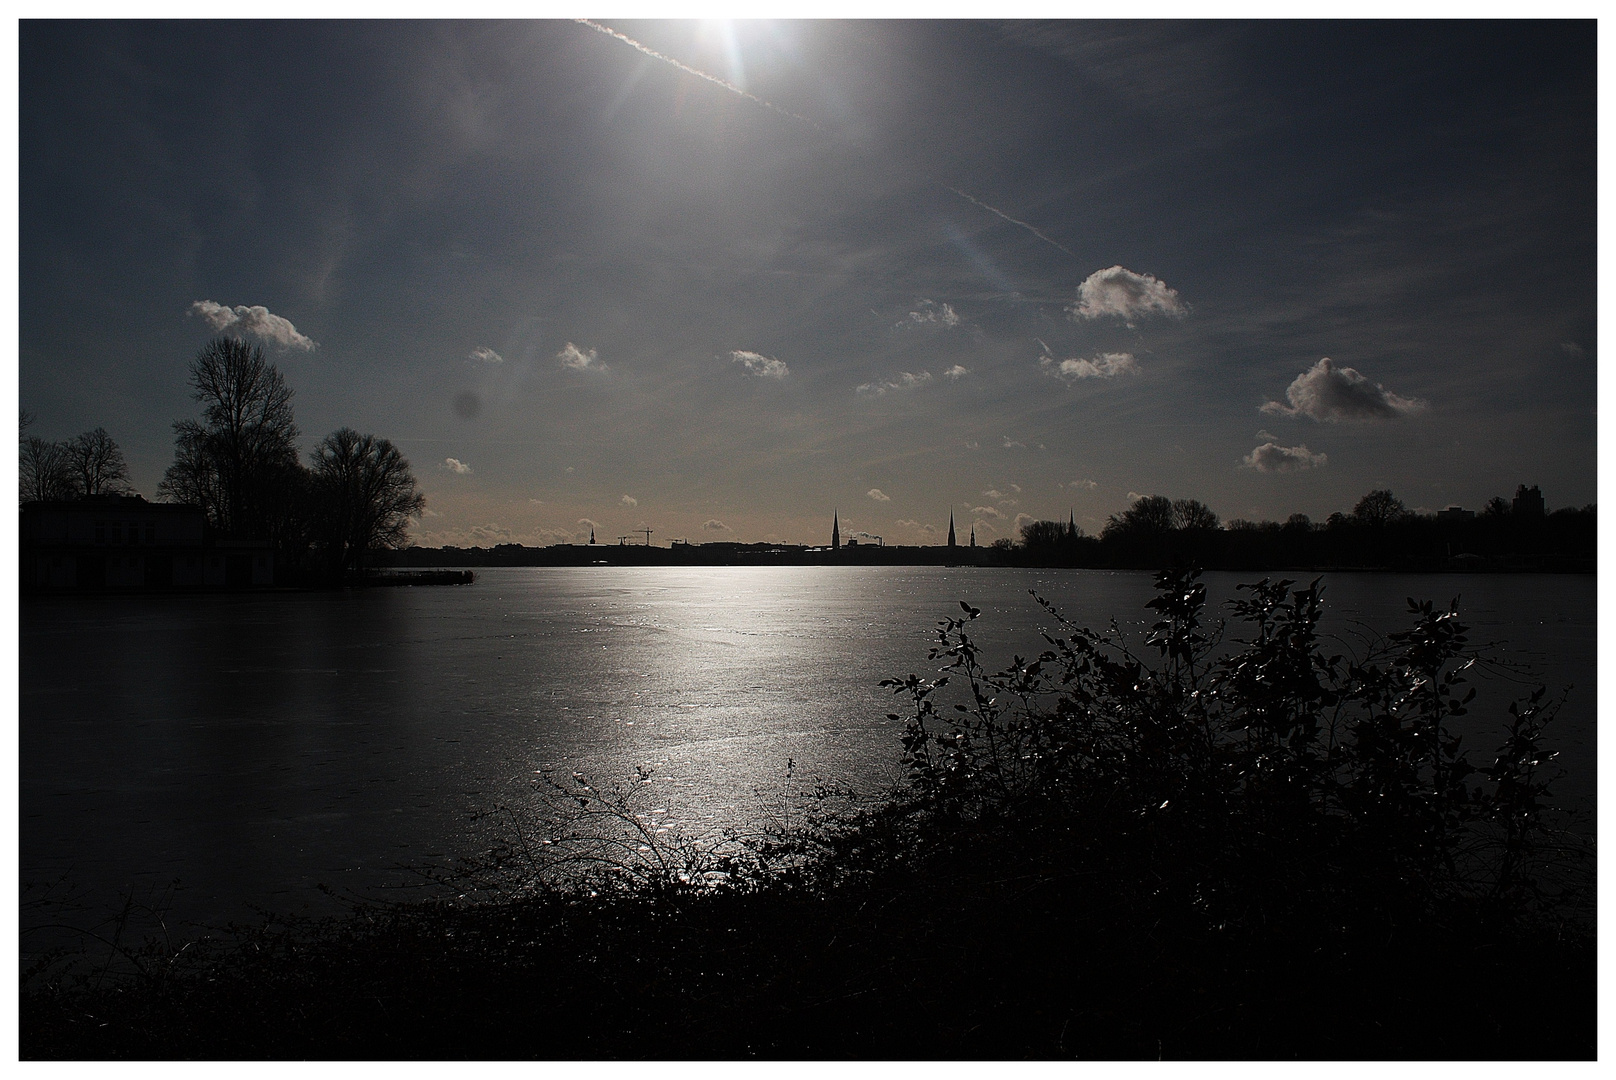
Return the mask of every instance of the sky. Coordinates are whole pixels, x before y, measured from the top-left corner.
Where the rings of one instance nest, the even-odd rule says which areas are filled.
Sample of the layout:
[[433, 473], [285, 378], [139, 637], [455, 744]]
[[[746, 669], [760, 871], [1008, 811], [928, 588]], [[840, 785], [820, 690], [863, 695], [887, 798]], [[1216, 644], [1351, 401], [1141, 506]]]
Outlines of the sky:
[[173, 456], [173, 422], [200, 414], [186, 383], [190, 361], [215, 332], [258, 342], [292, 387], [303, 451], [343, 425], [391, 439], [410, 460], [428, 506], [411, 535], [424, 546], [618, 539], [828, 543], [831, 522], [892, 544], [942, 543], [949, 521], [991, 543], [1031, 519], [1074, 519], [1091, 534], [1141, 494], [1200, 499], [1225, 519], [1324, 518], [1385, 487], [1413, 508], [1474, 507], [1538, 484], [1551, 509], [1596, 501], [1596, 37], [1593, 23], [1370, 22], [607, 21], [22, 23], [19, 95], [19, 393], [47, 439], [104, 426], [127, 453], [134, 487], [150, 499]]

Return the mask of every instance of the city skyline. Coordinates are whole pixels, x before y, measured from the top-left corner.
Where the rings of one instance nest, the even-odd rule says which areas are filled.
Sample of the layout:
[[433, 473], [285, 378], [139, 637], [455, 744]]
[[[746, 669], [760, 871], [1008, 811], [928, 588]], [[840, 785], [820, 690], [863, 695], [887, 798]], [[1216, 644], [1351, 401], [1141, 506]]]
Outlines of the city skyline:
[[294, 390], [302, 452], [344, 423], [392, 440], [410, 458], [428, 503], [411, 536], [420, 546], [577, 543], [651, 529], [667, 538], [823, 544], [827, 503], [844, 530], [900, 544], [943, 544], [952, 507], [986, 545], [1030, 519], [1074, 520], [1091, 535], [1141, 494], [1203, 500], [1226, 521], [1346, 512], [1368, 490], [1389, 487], [1413, 509], [1476, 508], [1525, 481], [1561, 507], [1596, 501], [1594, 24], [605, 22], [593, 23], [23, 23], [20, 95], [20, 390], [42, 436], [59, 440], [103, 425], [125, 450], [135, 488], [150, 499], [173, 454], [172, 422], [195, 414], [184, 372], [211, 335], [230, 332], [262, 345]]

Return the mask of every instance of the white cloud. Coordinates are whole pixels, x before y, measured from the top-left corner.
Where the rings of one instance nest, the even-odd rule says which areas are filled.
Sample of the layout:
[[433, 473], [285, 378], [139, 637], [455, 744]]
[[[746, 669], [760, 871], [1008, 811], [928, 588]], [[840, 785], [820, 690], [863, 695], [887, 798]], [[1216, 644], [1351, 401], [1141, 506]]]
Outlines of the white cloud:
[[997, 519], [1003, 519], [1005, 515], [997, 507], [987, 506], [972, 507], [972, 513], [982, 517], [989, 517]]
[[918, 304], [919, 310], [909, 312], [909, 318], [913, 323], [941, 325], [946, 328], [952, 328], [961, 324], [961, 319], [951, 306], [945, 303], [939, 305], [928, 299], [921, 299]]
[[1131, 503], [1146, 497], [1140, 493], [1131, 490], [1126, 493], [1127, 500]]
[[1023, 512], [1017, 514], [1013, 522], [1013, 528], [1018, 532], [1024, 524], [1037, 520], [1034, 515], [1028, 514]]
[[1133, 354], [1125, 353], [1101, 353], [1090, 359], [1080, 359], [1074, 358], [1062, 360], [1057, 364], [1051, 356], [1044, 356], [1040, 362], [1049, 374], [1069, 382], [1089, 378], [1111, 378], [1121, 374], [1138, 372], [1137, 363]]
[[943, 371], [944, 376], [952, 380], [956, 380], [965, 375], [969, 374], [969, 370], [960, 364], [956, 364]]
[[882, 502], [890, 501], [890, 497], [877, 488], [872, 488], [867, 493], [868, 497], [875, 501]]
[[1001, 492], [996, 489], [989, 489], [982, 492], [985, 497], [996, 499], [1003, 499], [1007, 497], [1005, 493]]
[[703, 529], [709, 531], [734, 531], [722, 521], [715, 519], [709, 519], [702, 524]]
[[437, 518], [443, 516], [438, 512], [428, 507], [423, 509], [422, 518]]
[[735, 350], [730, 353], [731, 361], [743, 364], [749, 373], [762, 377], [783, 379], [790, 373], [787, 365], [782, 361], [765, 356], [759, 353], [746, 350]]
[[577, 524], [591, 528], [598, 528], [600, 527], [599, 523], [591, 519], [585, 518], [581, 518], [577, 520]]
[[1155, 312], [1180, 317], [1187, 313], [1187, 308], [1181, 301], [1177, 292], [1152, 275], [1133, 272], [1119, 265], [1092, 273], [1079, 287], [1077, 300], [1067, 307], [1070, 319], [1094, 319], [1109, 315], [1122, 317], [1131, 327], [1137, 317]]
[[504, 358], [492, 349], [485, 346], [478, 346], [467, 358], [491, 364], [500, 364], [504, 362]]
[[1090, 479], [1080, 479], [1078, 480], [1073, 480], [1063, 484], [1058, 484], [1058, 487], [1075, 489], [1080, 488], [1087, 490], [1093, 490], [1097, 489], [1099, 485], [1094, 481]]
[[977, 441], [968, 441], [963, 444], [966, 449], [974, 451], [980, 449], [980, 443]]
[[900, 519], [895, 522], [900, 526], [916, 530], [929, 535], [935, 534], [939, 531], [936, 525], [924, 524], [914, 520]]
[[634, 507], [638, 505], [638, 500], [631, 496], [625, 494], [621, 496], [620, 504], [627, 507]]
[[1294, 417], [1305, 416], [1319, 422], [1345, 422], [1393, 419], [1414, 414], [1429, 407], [1424, 401], [1402, 397], [1369, 380], [1351, 367], [1337, 367], [1327, 356], [1295, 379], [1286, 390], [1288, 405], [1273, 400], [1266, 403], [1259, 408], [1266, 414]]
[[317, 343], [299, 332], [289, 320], [271, 313], [265, 307], [240, 305], [229, 307], [210, 300], [193, 301], [189, 314], [200, 315], [214, 331], [234, 330], [254, 335], [276, 343], [284, 349], [290, 347], [310, 352], [317, 347]]
[[510, 530], [495, 523], [472, 526], [471, 536], [482, 544], [489, 544], [494, 545], [512, 542], [513, 538]]
[[1016, 493], [1021, 493], [1023, 489], [1019, 484], [1015, 483], [1011, 483], [1010, 486], [1012, 490]]
[[1002, 436], [1003, 442], [1002, 444], [1005, 449], [1019, 448], [1025, 449], [1027, 444], [1010, 439], [1008, 436]]
[[856, 389], [857, 393], [875, 396], [880, 396], [894, 390], [918, 388], [932, 381], [932, 375], [927, 370], [919, 373], [901, 372], [895, 381], [873, 382], [860, 385]]
[[573, 370], [606, 372], [608, 369], [607, 365], [598, 360], [598, 353], [596, 349], [583, 350], [569, 340], [556, 355], [556, 359], [565, 367]]
[[448, 471], [461, 475], [469, 474], [473, 472], [472, 468], [469, 464], [462, 462], [455, 458], [449, 457], [444, 460], [441, 467]]
[[1327, 465], [1327, 454], [1310, 452], [1305, 445], [1286, 447], [1270, 441], [1258, 446], [1242, 460], [1245, 466], [1264, 473], [1300, 471]]

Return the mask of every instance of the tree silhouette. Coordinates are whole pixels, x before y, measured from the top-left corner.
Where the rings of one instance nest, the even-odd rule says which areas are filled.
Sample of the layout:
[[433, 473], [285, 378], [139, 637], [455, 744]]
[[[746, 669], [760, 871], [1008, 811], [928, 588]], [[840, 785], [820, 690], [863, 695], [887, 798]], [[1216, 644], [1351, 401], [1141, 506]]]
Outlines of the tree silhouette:
[[1409, 517], [1410, 513], [1402, 502], [1388, 489], [1377, 489], [1367, 494], [1358, 501], [1352, 512], [1352, 517], [1361, 523], [1377, 529]]
[[21, 502], [65, 500], [75, 497], [77, 493], [69, 463], [66, 444], [30, 436], [22, 440], [19, 450], [19, 494]]
[[189, 378], [195, 400], [204, 405], [203, 422], [184, 420], [175, 423], [176, 456], [158, 489], [160, 497], [203, 506], [213, 524], [228, 536], [281, 538], [290, 528], [299, 470], [295, 441], [298, 433], [291, 408], [292, 392], [277, 369], [265, 360], [262, 349], [227, 336], [211, 340], [194, 359]]
[[407, 461], [390, 441], [343, 428], [325, 437], [311, 455], [316, 495], [321, 507], [320, 528], [335, 568], [363, 571], [367, 553], [373, 549], [404, 546], [409, 519], [420, 514], [425, 505]]
[[127, 464], [120, 448], [102, 426], [81, 434], [65, 445], [66, 467], [76, 493], [85, 496], [127, 493], [130, 489]]

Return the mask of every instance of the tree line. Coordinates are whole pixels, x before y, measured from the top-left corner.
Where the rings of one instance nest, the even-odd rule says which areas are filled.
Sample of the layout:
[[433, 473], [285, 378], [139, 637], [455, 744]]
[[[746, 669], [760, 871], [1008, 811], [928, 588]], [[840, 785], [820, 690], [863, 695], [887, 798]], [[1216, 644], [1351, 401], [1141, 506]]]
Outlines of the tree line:
[[1206, 505], [1194, 499], [1171, 500], [1159, 494], [1138, 498], [1125, 511], [1110, 516], [1098, 536], [1090, 536], [1070, 522], [1036, 521], [1023, 525], [1018, 542], [1003, 538], [993, 545], [1002, 559], [1041, 565], [1147, 568], [1197, 565], [1236, 569], [1255, 569], [1279, 566], [1358, 566], [1425, 568], [1469, 556], [1482, 562], [1522, 558], [1593, 561], [1596, 550], [1596, 511], [1593, 505], [1542, 512], [1517, 496], [1522, 508], [1500, 496], [1492, 498], [1475, 517], [1451, 518], [1413, 512], [1388, 488], [1366, 493], [1348, 513], [1336, 512], [1320, 523], [1299, 512], [1280, 522], [1233, 519], [1225, 523]]
[[[175, 422], [175, 457], [155, 491], [159, 501], [199, 506], [216, 538], [274, 541], [283, 581], [322, 582], [363, 574], [372, 551], [405, 544], [410, 520], [418, 517], [426, 505], [407, 460], [389, 440], [344, 427], [322, 438], [304, 465], [299, 459], [292, 389], [259, 347], [229, 336], [209, 340], [192, 363], [188, 381], [202, 416]], [[124, 455], [103, 428], [57, 444], [32, 436], [24, 438], [21, 453], [21, 499], [26, 502], [132, 493]], [[24, 428], [33, 420], [25, 413]]]

